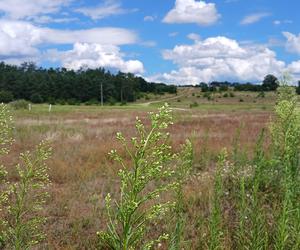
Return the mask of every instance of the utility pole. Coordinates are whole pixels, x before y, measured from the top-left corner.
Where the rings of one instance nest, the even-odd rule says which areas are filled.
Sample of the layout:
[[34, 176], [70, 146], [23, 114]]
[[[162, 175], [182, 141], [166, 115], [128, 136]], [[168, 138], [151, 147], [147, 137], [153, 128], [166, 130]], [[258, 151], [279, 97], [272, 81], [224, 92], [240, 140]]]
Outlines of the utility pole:
[[103, 108], [103, 83], [101, 83], [101, 105]]

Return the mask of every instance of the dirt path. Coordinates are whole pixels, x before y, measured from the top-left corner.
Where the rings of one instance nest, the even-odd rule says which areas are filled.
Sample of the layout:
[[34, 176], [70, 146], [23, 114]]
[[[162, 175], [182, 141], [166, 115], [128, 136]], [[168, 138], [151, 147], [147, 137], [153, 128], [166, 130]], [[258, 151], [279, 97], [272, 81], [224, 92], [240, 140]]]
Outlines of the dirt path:
[[[179, 95], [172, 97], [167, 98], [159, 100], [147, 102], [138, 104], [138, 105], [145, 106], [150, 106], [152, 104], [164, 102], [168, 102], [168, 101], [181, 98], [186, 96], [189, 92], [189, 90], [186, 91], [180, 95]], [[184, 110], [183, 108], [182, 110]]]

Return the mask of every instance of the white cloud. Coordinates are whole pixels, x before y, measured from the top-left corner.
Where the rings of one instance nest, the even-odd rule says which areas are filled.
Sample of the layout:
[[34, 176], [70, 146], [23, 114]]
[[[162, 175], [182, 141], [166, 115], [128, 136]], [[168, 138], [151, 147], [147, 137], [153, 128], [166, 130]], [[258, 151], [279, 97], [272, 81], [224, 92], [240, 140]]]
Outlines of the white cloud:
[[190, 33], [190, 35], [189, 33], [187, 37], [192, 40], [197, 41], [201, 39], [201, 38], [198, 34], [194, 33]]
[[5, 16], [13, 19], [21, 19], [29, 17], [36, 16], [42, 14], [46, 14], [58, 12], [62, 7], [67, 5], [73, 0], [18, 0], [0, 0], [0, 12], [4, 12]]
[[175, 37], [179, 35], [179, 32], [172, 32], [167, 35], [170, 37]]
[[112, 45], [105, 45], [93, 43], [94, 44], [82, 43], [75, 43], [73, 49], [68, 51], [63, 51], [51, 50], [48, 52], [49, 58], [53, 58], [51, 59], [61, 61], [63, 66], [69, 69], [77, 70], [81, 68], [97, 68], [102, 67], [116, 69], [124, 72], [139, 73], [143, 73], [145, 69], [141, 61], [135, 60], [129, 60], [127, 61], [123, 59], [124, 55], [120, 52], [120, 48], [116, 46]]
[[46, 15], [41, 15], [43, 16], [36, 16], [29, 18], [35, 23], [43, 24], [52, 23], [68, 23], [76, 21], [80, 20], [79, 19], [74, 17], [68, 17], [54, 18], [50, 16]]
[[286, 20], [288, 19], [284, 20], [274, 20], [273, 23], [275, 25], [287, 24], [291, 24], [294, 22], [291, 20]]
[[186, 84], [195, 84], [202, 81], [209, 82], [213, 80], [222, 80], [261, 81], [266, 74], [272, 74], [279, 75], [285, 68], [285, 63], [277, 59], [275, 52], [263, 46], [257, 45], [242, 45], [236, 41], [225, 37], [211, 37], [204, 40], [195, 40], [193, 45], [180, 45], [176, 46], [171, 50], [165, 50], [163, 53], [163, 58], [171, 61], [178, 66], [178, 70], [174, 70], [170, 72], [154, 76], [152, 79], [155, 80], [165, 81], [169, 83]]
[[[90, 67], [108, 67], [121, 70], [125, 72], [140, 73], [144, 70], [143, 65], [140, 61], [134, 60], [124, 60], [123, 55], [120, 51], [119, 45], [126, 44], [131, 44], [137, 42], [137, 35], [133, 32], [125, 29], [115, 28], [98, 28], [83, 30], [62, 30], [38, 27], [28, 22], [22, 21], [16, 21], [0, 20], [0, 59], [9, 63], [18, 64], [23, 61], [40, 61], [44, 59], [48, 59], [48, 56], [56, 56], [55, 59], [61, 59], [62, 64], [67, 67], [77, 69], [86, 65]], [[65, 51], [54, 53], [49, 53], [43, 54], [37, 47], [42, 44], [74, 44], [73, 50]]]
[[295, 53], [300, 54], [300, 34], [299, 32], [298, 36], [293, 34], [289, 32], [283, 32], [282, 34], [284, 35], [287, 40], [285, 46], [287, 51], [292, 52], [290, 53]]
[[145, 16], [144, 19], [144, 21], [149, 22], [153, 22], [156, 18], [157, 17], [151, 16]]
[[132, 10], [123, 9], [119, 1], [113, 0], [106, 0], [103, 5], [100, 5], [96, 7], [82, 7], [75, 10], [76, 12], [81, 13], [95, 20], [103, 19], [110, 16], [123, 14], [128, 13], [134, 11], [136, 11], [136, 9]]
[[77, 42], [107, 44], [118, 45], [135, 43], [138, 39], [136, 34], [132, 31], [120, 28], [96, 28], [84, 30], [65, 30], [45, 28], [39, 27], [24, 21], [16, 21], [0, 20], [0, 55], [9, 55], [22, 54], [31, 55], [37, 52], [36, 46], [42, 44], [73, 44]]
[[258, 22], [262, 19], [271, 15], [270, 13], [263, 12], [261, 13], [255, 13], [247, 16], [243, 18], [243, 19], [240, 23], [243, 25], [247, 25], [252, 24]]
[[295, 61], [289, 64], [287, 68], [290, 73], [294, 74], [298, 74], [300, 77], [300, 59], [299, 61]]
[[174, 8], [168, 12], [166, 16], [164, 17], [163, 22], [168, 23], [195, 23], [199, 25], [208, 26], [206, 25], [211, 25], [217, 22], [220, 17], [220, 14], [218, 14], [216, 7], [214, 3], [206, 3], [205, 1], [187, 0], [176, 0]]

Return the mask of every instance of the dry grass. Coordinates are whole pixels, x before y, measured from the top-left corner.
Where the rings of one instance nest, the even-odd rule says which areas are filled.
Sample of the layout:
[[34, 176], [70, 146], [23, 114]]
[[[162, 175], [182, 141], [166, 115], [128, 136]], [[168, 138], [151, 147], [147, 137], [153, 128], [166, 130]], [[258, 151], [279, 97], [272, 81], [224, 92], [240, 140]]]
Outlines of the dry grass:
[[[127, 137], [135, 136], [134, 122], [137, 115], [144, 120], [148, 112], [135, 109], [104, 109], [91, 112], [77, 110], [73, 112], [52, 114], [28, 114], [24, 113], [16, 115], [16, 140], [10, 158], [4, 159], [9, 166], [16, 162], [16, 157], [20, 152], [30, 149], [42, 139], [50, 140], [54, 151], [53, 156], [49, 162], [51, 180], [53, 184], [50, 191], [51, 197], [44, 212], [50, 217], [46, 226], [47, 238], [43, 248], [50, 249], [94, 249], [96, 242], [96, 232], [104, 228], [106, 223], [106, 218], [104, 210], [104, 198], [107, 193], [118, 194], [118, 180], [116, 176], [118, 167], [106, 156], [110, 149], [121, 150], [115, 139], [116, 132], [121, 131]], [[198, 248], [201, 243], [200, 239], [205, 237], [200, 226], [209, 209], [207, 201], [212, 187], [212, 171], [216, 156], [223, 147], [232, 148], [237, 129], [241, 128], [239, 151], [244, 152], [251, 152], [260, 131], [268, 123], [271, 113], [267, 111], [215, 111], [207, 112], [201, 109], [175, 110], [175, 123], [171, 129], [171, 139], [175, 150], [188, 138], [192, 138], [195, 148], [195, 155], [194, 174], [185, 188], [188, 205], [187, 210], [189, 217], [189, 221], [186, 229], [190, 245], [192, 249]], [[17, 178], [12, 171], [9, 175], [11, 179]]]

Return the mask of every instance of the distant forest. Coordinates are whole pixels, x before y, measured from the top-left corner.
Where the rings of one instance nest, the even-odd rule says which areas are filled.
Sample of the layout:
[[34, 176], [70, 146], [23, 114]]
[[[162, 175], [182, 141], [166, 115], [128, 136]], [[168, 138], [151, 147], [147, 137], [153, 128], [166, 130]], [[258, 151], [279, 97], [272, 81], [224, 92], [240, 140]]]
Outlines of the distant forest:
[[141, 77], [136, 76], [130, 73], [124, 73], [120, 72], [113, 74], [103, 68], [74, 71], [63, 68], [59, 68], [55, 69], [51, 68], [47, 69], [39, 67], [32, 63], [24, 63], [20, 66], [9, 65], [2, 62], [0, 64], [0, 102], [9, 102], [14, 100], [23, 99], [36, 103], [50, 102], [48, 103], [74, 104], [87, 102], [96, 103], [101, 101], [101, 84], [103, 88], [103, 101], [109, 103], [122, 102], [120, 103], [132, 102], [148, 93], [162, 94], [165, 93], [177, 93], [177, 87], [173, 85], [168, 85], [161, 83], [148, 82]]
[[[0, 62], [0, 102], [8, 103], [15, 100], [24, 99], [36, 103], [79, 104], [79, 103], [96, 104], [101, 101], [101, 86], [102, 84], [103, 102], [113, 104], [117, 102], [122, 103], [133, 102], [140, 98], [145, 97], [147, 93], [159, 94], [170, 93], [177, 93], [177, 87], [174, 85], [169, 85], [162, 83], [158, 83], [148, 82], [143, 78], [130, 73], [125, 73], [119, 72], [114, 74], [103, 68], [82, 70], [76, 71], [63, 68], [49, 69], [38, 67], [33, 63], [24, 63], [20, 66], [10, 65]], [[201, 82], [197, 85], [184, 85], [187, 86], [201, 88], [202, 92], [226, 91], [230, 88], [236, 91], [275, 91], [279, 85], [278, 79], [272, 75], [267, 75], [264, 79], [261, 85], [246, 83], [231, 82], [225, 81], [221, 82], [215, 81], [208, 83]], [[297, 89], [297, 93], [300, 94], [300, 80]]]

